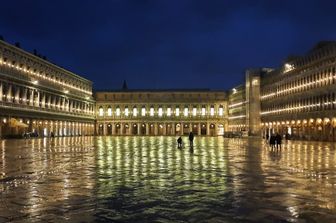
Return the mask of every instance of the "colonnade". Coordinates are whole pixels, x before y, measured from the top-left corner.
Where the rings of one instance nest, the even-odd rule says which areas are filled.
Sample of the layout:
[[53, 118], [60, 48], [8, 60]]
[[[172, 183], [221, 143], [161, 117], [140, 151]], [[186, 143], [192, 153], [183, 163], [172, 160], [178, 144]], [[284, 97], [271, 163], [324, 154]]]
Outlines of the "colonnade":
[[33, 136], [33, 137], [70, 136], [75, 136], [94, 135], [94, 126], [93, 122], [68, 121], [64, 121], [40, 119], [14, 118], [2, 118], [0, 122], [0, 137], [22, 137], [24, 136], [29, 137]]
[[37, 108], [43, 110], [62, 112], [88, 116], [92, 116], [94, 113], [94, 104], [79, 99], [78, 100], [74, 99], [54, 93], [47, 92], [37, 88], [28, 87], [2, 81], [0, 81], [0, 101], [2, 104], [19, 105], [25, 108]]
[[277, 133], [281, 134], [290, 139], [314, 140], [319, 141], [336, 141], [336, 118], [327, 117], [325, 118], [317, 118], [294, 120], [281, 121], [271, 122], [264, 122], [260, 125], [262, 125], [262, 135], [264, 136], [268, 133], [269, 135], [273, 133]]
[[96, 134], [99, 135], [155, 135], [186, 135], [192, 132], [196, 135], [201, 135], [214, 136], [222, 134], [224, 131], [224, 125], [219, 125], [215, 123], [201, 122], [203, 123], [197, 122], [152, 122], [148, 123], [140, 122], [97, 122], [96, 129]]

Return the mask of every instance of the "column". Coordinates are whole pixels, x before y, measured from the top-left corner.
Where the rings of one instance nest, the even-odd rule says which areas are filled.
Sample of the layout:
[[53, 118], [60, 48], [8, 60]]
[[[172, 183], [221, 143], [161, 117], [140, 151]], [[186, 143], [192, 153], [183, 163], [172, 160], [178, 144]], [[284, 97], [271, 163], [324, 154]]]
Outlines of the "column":
[[23, 89], [22, 101], [25, 106], [27, 103], [27, 93], [28, 89], [26, 88]]
[[107, 132], [107, 126], [105, 122], [101, 124], [103, 124], [103, 134], [101, 134], [105, 136]]
[[19, 103], [20, 97], [20, 87], [16, 87], [16, 89], [14, 99], [15, 103]]
[[120, 123], [120, 135], [124, 135], [123, 130], [124, 132], [124, 123]]
[[137, 135], [141, 135], [141, 123], [137, 123]]
[[218, 126], [216, 122], [214, 125], [215, 132], [215, 136], [218, 136]]
[[146, 135], [149, 135], [149, 124], [148, 123], [144, 124], [146, 125]]
[[44, 108], [45, 108], [46, 96], [46, 94], [44, 93], [42, 93], [42, 100], [41, 107]]
[[7, 94], [7, 102], [12, 102], [12, 86], [10, 83], [8, 86], [8, 90], [6, 96]]
[[176, 123], [172, 123], [172, 134], [175, 135], [176, 135], [175, 128], [176, 130]]
[[40, 96], [40, 92], [38, 90], [37, 92], [37, 96], [35, 100], [35, 106], [38, 107], [39, 107]]
[[163, 135], [167, 136], [165, 135], [167, 135], [167, 125], [165, 122], [163, 125]]
[[199, 123], [197, 124], [198, 128], [198, 135], [201, 135], [201, 124]]
[[180, 127], [180, 135], [183, 135], [184, 129], [184, 124], [185, 123], [181, 122]]
[[155, 123], [154, 126], [154, 134], [155, 136], [158, 135], [158, 123]]
[[207, 130], [206, 135], [209, 136], [210, 134], [210, 124], [208, 123], [206, 123], [206, 132]]
[[35, 91], [31, 89], [29, 89], [30, 94], [29, 97], [29, 106], [34, 106], [34, 99]]
[[193, 127], [193, 123], [190, 123], [189, 126], [189, 132], [192, 132]]
[[[3, 84], [4, 83], [0, 82], [0, 101], [4, 100], [3, 99]], [[0, 126], [0, 130], [1, 132], [1, 128]], [[1, 138], [1, 134], [0, 132], [0, 136]]]

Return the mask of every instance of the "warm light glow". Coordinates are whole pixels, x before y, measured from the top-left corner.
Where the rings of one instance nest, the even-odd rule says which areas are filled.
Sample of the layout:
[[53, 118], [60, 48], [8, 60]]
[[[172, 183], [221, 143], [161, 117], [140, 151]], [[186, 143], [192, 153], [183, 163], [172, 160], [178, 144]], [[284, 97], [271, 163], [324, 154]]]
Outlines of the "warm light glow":
[[104, 115], [104, 111], [102, 107], [100, 107], [99, 110], [99, 116], [103, 116]]
[[120, 108], [116, 108], [116, 116], [120, 116]]
[[213, 105], [210, 109], [210, 115], [213, 116], [214, 116], [214, 109]]
[[201, 115], [204, 116], [205, 116], [206, 112], [206, 111], [205, 107], [202, 107], [201, 111]]
[[286, 73], [294, 69], [294, 65], [287, 63], [285, 63], [284, 66], [284, 73]]
[[141, 115], [144, 116], [146, 115], [146, 108], [144, 107], [142, 107], [141, 111]]
[[219, 107], [219, 116], [223, 116], [223, 107], [221, 107], [223, 106]]
[[112, 116], [112, 109], [109, 107], [107, 111], [108, 115], [108, 116]]
[[126, 107], [124, 112], [125, 116], [128, 116], [129, 114], [129, 109]]
[[171, 108], [169, 106], [167, 109], [167, 116], [171, 116]]
[[184, 116], [187, 117], [188, 116], [188, 112], [189, 112], [187, 107], [185, 108], [184, 109]]
[[175, 111], [175, 116], [179, 116], [180, 111], [178, 107], [177, 107]]
[[163, 113], [163, 109], [160, 107], [159, 106], [158, 112], [158, 116], [161, 117], [162, 117]]
[[133, 109], [133, 116], [136, 117], [138, 113], [137, 108], [135, 106]]
[[196, 116], [197, 114], [197, 109], [198, 108], [194, 107], [192, 112], [193, 116]]
[[150, 116], [154, 116], [154, 108], [152, 106], [150, 109]]

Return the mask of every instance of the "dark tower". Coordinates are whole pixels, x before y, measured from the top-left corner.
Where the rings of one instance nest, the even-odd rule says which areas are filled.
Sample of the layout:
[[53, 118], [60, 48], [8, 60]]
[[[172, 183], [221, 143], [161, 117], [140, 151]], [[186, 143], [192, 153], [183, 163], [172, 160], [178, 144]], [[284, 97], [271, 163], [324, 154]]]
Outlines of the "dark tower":
[[127, 80], [124, 80], [122, 88], [122, 90], [127, 90], [128, 88], [126, 81]]

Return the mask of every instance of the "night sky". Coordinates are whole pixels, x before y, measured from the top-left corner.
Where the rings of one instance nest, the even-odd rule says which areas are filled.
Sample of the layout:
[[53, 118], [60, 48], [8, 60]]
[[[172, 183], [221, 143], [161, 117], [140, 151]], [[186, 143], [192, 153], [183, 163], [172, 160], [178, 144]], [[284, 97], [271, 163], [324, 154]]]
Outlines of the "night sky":
[[304, 54], [320, 40], [336, 40], [336, 1], [254, 1], [196, 0], [148, 0], [72, 1], [17, 1], [1, 1], [0, 26], [0, 33], [8, 43], [20, 42], [23, 49], [31, 52], [36, 48], [40, 54], [47, 56], [48, 60], [93, 81], [95, 89], [121, 89], [123, 79], [127, 80], [129, 88], [196, 88], [229, 89], [243, 82], [245, 69], [252, 67], [278, 67], [288, 55]]

